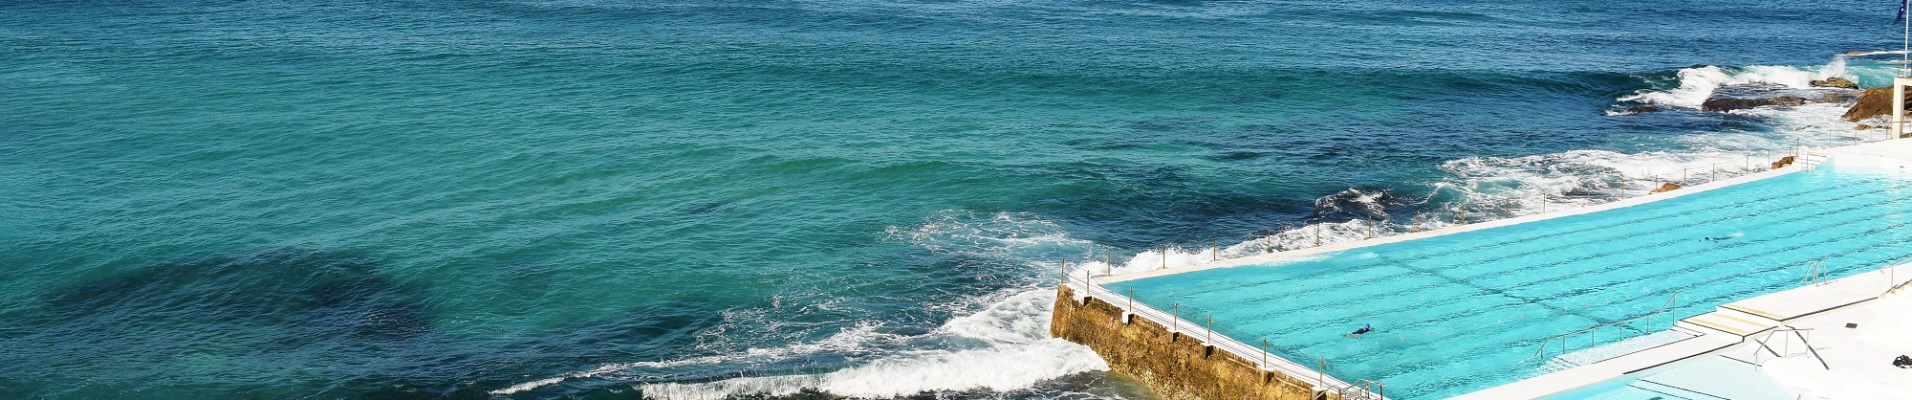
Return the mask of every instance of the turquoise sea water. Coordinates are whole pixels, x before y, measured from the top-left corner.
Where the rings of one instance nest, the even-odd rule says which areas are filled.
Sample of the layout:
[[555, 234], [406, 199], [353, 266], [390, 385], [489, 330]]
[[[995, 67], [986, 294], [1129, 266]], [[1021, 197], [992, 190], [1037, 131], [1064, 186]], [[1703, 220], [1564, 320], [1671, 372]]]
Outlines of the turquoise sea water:
[[[933, 392], [949, 398], [1145, 398], [1084, 349], [1044, 338], [1056, 260], [1108, 253], [1115, 263], [1156, 263], [1156, 245], [1195, 249], [1218, 241], [1229, 256], [1296, 247], [1278, 234], [1363, 218], [1398, 222], [1509, 194], [1593, 195], [1653, 183], [1646, 177], [1782, 151], [1797, 143], [1820, 146], [1859, 141], [1831, 106], [1713, 114], [1692, 109], [1717, 84], [1755, 82], [1802, 86], [1804, 79], [1842, 74], [1876, 86], [1884, 75], [1880, 59], [1834, 55], [1897, 45], [1891, 8], [1860, 2], [1696, 1], [1659, 4], [1612, 2], [1091, 2], [1087, 1], [403, 2], [376, 4], [281, 2], [68, 2], [0, 3], [0, 319], [0, 397], [73, 399], [518, 397], [697, 398], [813, 391], [870, 398]], [[1668, 111], [1627, 116], [1609, 111], [1655, 103]]]
[[[1577, 349], [1668, 329], [1675, 320], [1712, 312], [1715, 306], [1803, 285], [1813, 266], [1822, 267], [1829, 280], [1874, 271], [1912, 255], [1912, 238], [1905, 229], [1912, 207], [1903, 173], [1829, 172], [1830, 168], [1785, 175], [1641, 205], [1502, 227], [1353, 249], [1270, 264], [1208, 270], [1116, 283], [1109, 288], [1160, 309], [1173, 309], [1190, 322], [1214, 317], [1216, 331], [1249, 343], [1265, 338], [1280, 348], [1275, 353], [1303, 362], [1325, 358], [1335, 363], [1335, 373], [1346, 382], [1367, 379], [1388, 383], [1390, 399], [1446, 398], [1549, 372], [1548, 357], [1562, 352], [1538, 353], [1550, 337], [1616, 322], [1622, 325], [1551, 346]], [[1356, 340], [1342, 335], [1365, 325], [1377, 329]], [[1667, 311], [1657, 318], [1626, 321]]]

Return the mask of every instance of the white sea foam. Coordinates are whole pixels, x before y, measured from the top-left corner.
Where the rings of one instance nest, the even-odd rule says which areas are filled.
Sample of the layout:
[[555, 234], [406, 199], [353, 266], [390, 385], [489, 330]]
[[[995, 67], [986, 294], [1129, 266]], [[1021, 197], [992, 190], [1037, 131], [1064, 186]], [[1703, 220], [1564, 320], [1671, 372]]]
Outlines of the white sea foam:
[[628, 371], [642, 369], [659, 369], [689, 366], [716, 365], [730, 363], [767, 362], [829, 351], [839, 351], [866, 348], [877, 342], [895, 340], [897, 336], [878, 332], [881, 323], [863, 321], [823, 340], [767, 349], [751, 349], [738, 353], [659, 361], [647, 361], [605, 364], [591, 369], [521, 383], [488, 392], [493, 395], [507, 395], [556, 384], [568, 379], [605, 377]]
[[1053, 259], [1085, 252], [1091, 243], [1085, 240], [1070, 238], [1059, 225], [1026, 213], [980, 213], [964, 210], [943, 210], [917, 226], [907, 228], [894, 226], [886, 228], [886, 235], [893, 239], [905, 241], [934, 252], [963, 254], [1009, 260], [1028, 260]]
[[1811, 88], [1811, 81], [1835, 77], [1855, 79], [1847, 70], [1846, 56], [1838, 56], [1826, 65], [1817, 67], [1763, 66], [1753, 66], [1737, 68], [1724, 68], [1717, 66], [1707, 66], [1683, 69], [1677, 72], [1678, 87], [1667, 89], [1643, 89], [1631, 95], [1620, 97], [1620, 101], [1683, 107], [1696, 109], [1718, 89], [1726, 86], [1762, 83], [1781, 85], [1789, 88], [1802, 89]]
[[[864, 359], [851, 361], [849, 367], [825, 373], [742, 377], [697, 383], [649, 383], [636, 386], [650, 399], [717, 399], [747, 394], [789, 395], [808, 388], [853, 397], [892, 397], [926, 392], [983, 389], [1005, 391], [1028, 388], [1046, 380], [1077, 373], [1108, 369], [1100, 357], [1084, 346], [1047, 336], [1055, 291], [1049, 287], [1030, 287], [976, 297], [965, 302], [985, 304], [979, 310], [953, 318], [925, 335], [908, 336], [880, 333], [881, 322], [863, 321], [824, 340], [767, 349], [753, 349], [740, 353], [672, 360], [609, 364], [578, 372], [525, 382], [490, 392], [494, 395], [508, 395], [560, 383], [569, 379], [619, 379], [631, 371], [690, 366], [757, 365], [824, 354], [870, 354]], [[1068, 237], [1057, 224], [1022, 213], [980, 213], [952, 210], [941, 212], [915, 227], [888, 229], [889, 237], [934, 251], [1017, 260], [1044, 260], [1087, 255], [1089, 242]], [[1051, 262], [1023, 262], [1029, 267], [1047, 271], [1058, 266]]]
[[1049, 305], [1054, 302], [1054, 291], [1047, 289], [1034, 289], [1020, 292], [977, 313], [950, 320], [928, 336], [964, 341], [970, 344], [903, 351], [841, 370], [820, 374], [736, 378], [704, 383], [669, 383], [640, 385], [640, 390], [648, 397], [679, 400], [713, 400], [741, 394], [789, 395], [807, 388], [839, 395], [858, 397], [892, 397], [926, 392], [983, 389], [1006, 391], [1031, 387], [1042, 381], [1080, 372], [1107, 370], [1107, 365], [1087, 347], [1048, 337]]

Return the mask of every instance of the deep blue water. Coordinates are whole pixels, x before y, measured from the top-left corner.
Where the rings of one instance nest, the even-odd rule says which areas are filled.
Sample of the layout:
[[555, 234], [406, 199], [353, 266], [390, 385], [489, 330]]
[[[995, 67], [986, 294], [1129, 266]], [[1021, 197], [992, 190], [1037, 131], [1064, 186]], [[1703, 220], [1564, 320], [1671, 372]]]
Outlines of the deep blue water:
[[[679, 398], [814, 391], [878, 397], [927, 391], [955, 398], [1145, 398], [1081, 348], [1043, 338], [1056, 261], [1113, 251], [1116, 262], [1154, 263], [1153, 247], [1236, 246], [1224, 255], [1296, 245], [1253, 240], [1261, 234], [1367, 218], [1400, 221], [1506, 195], [1599, 193], [1658, 174], [1785, 151], [1794, 142], [1831, 145], [1858, 140], [1833, 106], [1708, 114], [1678, 100], [1622, 100], [1740, 81], [1795, 83], [1795, 75], [1847, 75], [1876, 86], [1885, 74], [1879, 58], [1833, 62], [1837, 53], [1890, 49], [1900, 43], [1891, 5], [1852, 1], [1521, 2], [1105, 1], [392, 2], [387, 4], [153, 1], [0, 3], [0, 319], [0, 397], [73, 399], [518, 397]], [[1627, 116], [1609, 111], [1653, 101], [1668, 111]]]

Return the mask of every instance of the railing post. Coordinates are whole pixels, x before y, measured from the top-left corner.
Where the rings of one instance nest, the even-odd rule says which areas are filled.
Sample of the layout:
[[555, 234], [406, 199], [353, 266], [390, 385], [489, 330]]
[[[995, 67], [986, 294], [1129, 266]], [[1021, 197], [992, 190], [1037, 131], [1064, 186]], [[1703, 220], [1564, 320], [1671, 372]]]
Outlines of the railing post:
[[1179, 333], [1179, 303], [1173, 303], [1172, 327], [1171, 332]]
[[1262, 350], [1260, 367], [1265, 370], [1267, 367], [1267, 361], [1269, 342], [1264, 336], [1261, 341], [1262, 346], [1261, 351]]
[[1105, 274], [1112, 275], [1113, 264], [1112, 261], [1112, 248], [1104, 248], [1105, 262]]
[[1134, 300], [1134, 288], [1129, 286], [1128, 291], [1128, 312], [1135, 313]]
[[1219, 257], [1219, 246], [1218, 237], [1212, 237], [1212, 257], [1211, 261], [1218, 261]]

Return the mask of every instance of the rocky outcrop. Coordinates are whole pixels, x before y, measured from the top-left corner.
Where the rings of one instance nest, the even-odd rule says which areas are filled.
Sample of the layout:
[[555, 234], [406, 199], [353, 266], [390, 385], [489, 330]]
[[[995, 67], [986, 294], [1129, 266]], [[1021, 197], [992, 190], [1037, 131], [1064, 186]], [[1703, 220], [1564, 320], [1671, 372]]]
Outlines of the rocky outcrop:
[[[1842, 118], [1848, 121], [1856, 122], [1869, 118], [1884, 116], [1889, 116], [1892, 106], [1892, 88], [1887, 87], [1866, 90], [1859, 97], [1857, 103], [1844, 114]], [[1908, 92], [1906, 98], [1912, 99], [1912, 92]], [[1912, 101], [1907, 101], [1907, 104], [1912, 104]]]
[[[1155, 394], [1167, 400], [1312, 400], [1312, 390], [1306, 383], [1278, 372], [1262, 371], [1254, 362], [1203, 344], [1199, 339], [1171, 332], [1165, 327], [1140, 317], [1125, 321], [1124, 312], [1118, 307], [1093, 298], [1078, 302], [1070, 287], [1059, 287], [1051, 327], [1054, 336], [1090, 347], [1106, 360], [1113, 371], [1132, 377], [1146, 385]], [[1329, 400], [1340, 400], [1339, 396], [1330, 395]]]
[[1814, 87], [1824, 87], [1850, 89], [1859, 89], [1858, 83], [1842, 78], [1836, 77], [1832, 77], [1824, 80], [1814, 80], [1810, 82], [1810, 85]]
[[1780, 159], [1781, 160], [1776, 161], [1771, 164], [1771, 169], [1777, 169], [1782, 168], [1791, 164], [1795, 161], [1795, 156], [1788, 156]]
[[1651, 191], [1651, 193], [1660, 193], [1675, 190], [1682, 188], [1680, 185], [1668, 182], [1670, 183], [1664, 183], [1659, 187]]
[[1834, 103], [1854, 101], [1858, 97], [1848, 90], [1827, 88], [1817, 89], [1798, 89], [1776, 84], [1752, 84], [1727, 86], [1716, 89], [1710, 97], [1701, 104], [1700, 108], [1704, 111], [1727, 111], [1767, 106], [1796, 106], [1812, 103]]
[[1750, 98], [1726, 98], [1722, 97], [1710, 98], [1701, 104], [1701, 110], [1706, 111], [1728, 111], [1742, 109], [1747, 109], [1764, 106], [1794, 106], [1803, 105], [1808, 102], [1807, 98], [1792, 96], [1776, 96], [1774, 97]]

